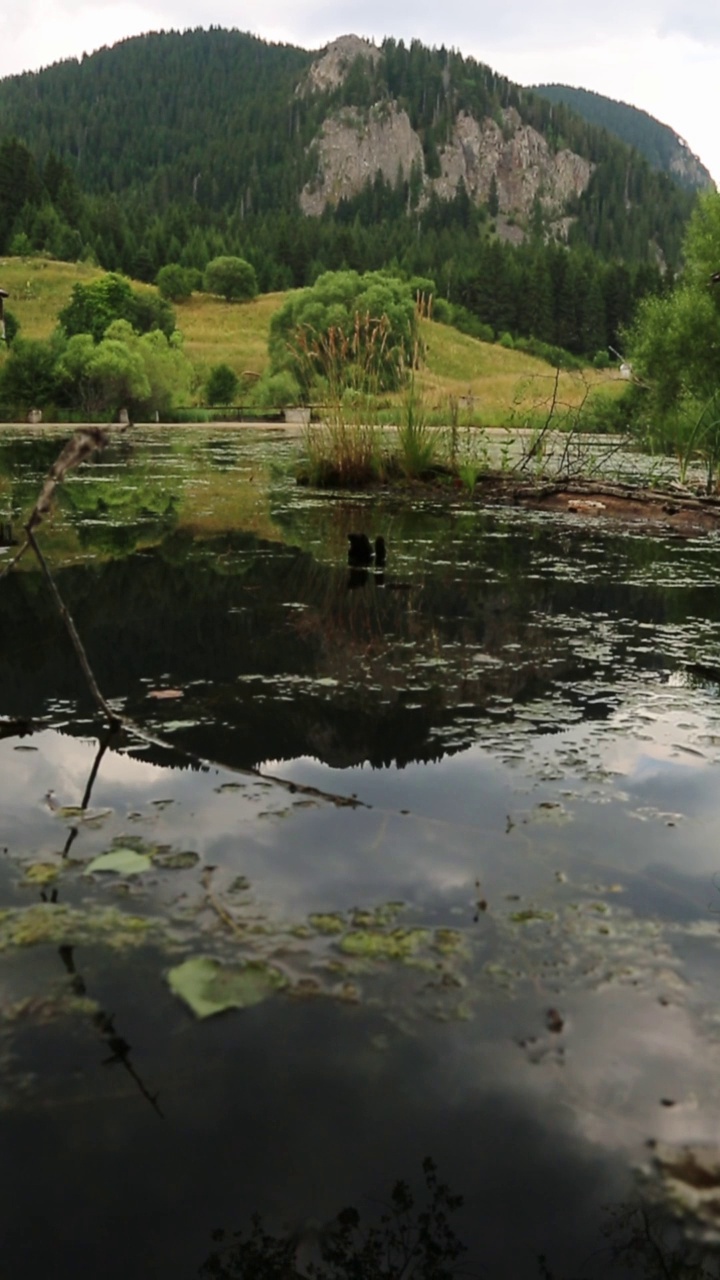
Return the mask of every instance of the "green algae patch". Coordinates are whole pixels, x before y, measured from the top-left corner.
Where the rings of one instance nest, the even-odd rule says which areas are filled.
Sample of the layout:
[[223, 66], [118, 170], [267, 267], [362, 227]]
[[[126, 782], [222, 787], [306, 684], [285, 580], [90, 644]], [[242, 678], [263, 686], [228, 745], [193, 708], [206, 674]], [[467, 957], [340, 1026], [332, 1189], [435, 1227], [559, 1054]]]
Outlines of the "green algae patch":
[[345, 919], [341, 913], [315, 913], [308, 917], [309, 923], [312, 929], [317, 933], [328, 936], [343, 934], [346, 927]]
[[152, 862], [148, 855], [139, 853], [129, 848], [117, 847], [93, 859], [84, 869], [84, 875], [90, 875], [96, 873], [115, 873], [120, 875], [131, 876], [143, 873], [151, 868]]
[[419, 928], [398, 928], [388, 932], [366, 929], [359, 929], [348, 932], [339, 942], [339, 948], [344, 954], [367, 960], [392, 960], [407, 961], [416, 956], [418, 952], [431, 938], [430, 930]]
[[30, 885], [45, 885], [54, 881], [60, 873], [61, 868], [57, 863], [39, 862], [28, 865], [24, 870], [23, 883]]
[[3, 1022], [7, 1027], [20, 1025], [26, 1023], [36, 1026], [44, 1026], [56, 1021], [70, 1017], [77, 1018], [96, 1017], [100, 1011], [97, 1001], [85, 995], [79, 995], [68, 989], [26, 997], [9, 1004], [3, 1010]]
[[440, 927], [435, 929], [433, 936], [433, 945], [434, 949], [444, 955], [449, 956], [462, 954], [466, 951], [464, 940], [462, 935], [458, 930], [446, 927]]
[[182, 999], [196, 1016], [202, 1019], [229, 1009], [239, 1009], [251, 1007], [263, 1001], [288, 985], [288, 980], [281, 971], [266, 963], [253, 961], [240, 965], [225, 965], [209, 956], [195, 956], [168, 971], [167, 980], [171, 991]]
[[159, 868], [171, 870], [184, 870], [194, 868], [200, 861], [200, 856], [197, 852], [190, 850], [176, 851], [159, 851], [151, 856], [153, 864]]
[[511, 923], [518, 924], [527, 924], [537, 922], [548, 922], [555, 919], [555, 913], [552, 911], [531, 907], [526, 909], [511, 913], [509, 917]]
[[85, 911], [54, 903], [39, 903], [25, 908], [9, 909], [0, 914], [0, 951], [40, 945], [75, 945], [83, 943], [95, 943], [105, 945], [115, 950], [123, 950], [145, 944], [163, 928], [162, 922], [154, 919], [126, 914], [113, 907]]
[[354, 929], [379, 929], [386, 928], [395, 923], [396, 919], [404, 909], [405, 903], [397, 901], [391, 901], [370, 909], [354, 909], [351, 913], [350, 920]]

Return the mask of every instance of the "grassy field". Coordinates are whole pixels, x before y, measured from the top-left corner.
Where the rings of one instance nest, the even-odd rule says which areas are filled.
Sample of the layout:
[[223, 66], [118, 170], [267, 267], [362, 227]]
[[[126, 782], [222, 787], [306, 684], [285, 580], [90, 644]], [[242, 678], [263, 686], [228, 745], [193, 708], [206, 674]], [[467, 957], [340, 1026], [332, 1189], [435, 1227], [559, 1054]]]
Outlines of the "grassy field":
[[[461, 401], [461, 418], [488, 425], [536, 425], [547, 416], [555, 391], [555, 372], [549, 365], [526, 354], [476, 340], [444, 325], [423, 321], [423, 337], [427, 348], [426, 361], [417, 376], [417, 387], [426, 408], [434, 416], [450, 416], [453, 402]], [[267, 344], [270, 320], [287, 295], [280, 293], [264, 295], [252, 303], [230, 304], [218, 298], [199, 293], [176, 307], [177, 325], [185, 339], [185, 351], [203, 379], [211, 365], [226, 362], [239, 375], [261, 375], [268, 365]], [[0, 286], [11, 294], [7, 304], [20, 323], [23, 338], [46, 338], [53, 332], [59, 311], [68, 303], [74, 283], [88, 283], [103, 273], [89, 264], [68, 264], [33, 258], [0, 258]], [[588, 396], [621, 394], [624, 384], [614, 372], [600, 372], [589, 368], [579, 373], [562, 373], [556, 392], [559, 411], [578, 407]], [[146, 285], [135, 285], [140, 289], [152, 289]]]

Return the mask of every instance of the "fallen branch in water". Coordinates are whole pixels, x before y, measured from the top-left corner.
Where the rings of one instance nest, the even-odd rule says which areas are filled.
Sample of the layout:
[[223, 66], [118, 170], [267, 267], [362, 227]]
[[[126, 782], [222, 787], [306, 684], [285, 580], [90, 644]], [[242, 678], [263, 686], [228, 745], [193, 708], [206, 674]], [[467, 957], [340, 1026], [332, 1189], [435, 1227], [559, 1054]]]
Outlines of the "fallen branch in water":
[[24, 526], [26, 539], [10, 561], [0, 572], [0, 581], [20, 561], [29, 549], [34, 549], [30, 534], [51, 511], [57, 487], [70, 471], [74, 470], [95, 453], [105, 448], [109, 441], [109, 433], [107, 429], [96, 427], [85, 427], [76, 431], [63, 448], [48, 472], [37, 500]]
[[[316, 788], [263, 773], [258, 769], [238, 770], [218, 762], [206, 760], [148, 733], [129, 719], [120, 715], [109, 706], [100, 689], [71, 614], [64, 602], [36, 538], [34, 531], [51, 512], [57, 488], [69, 473], [107, 446], [111, 433], [108, 429], [85, 427], [78, 430], [66, 444], [48, 473], [36, 502], [24, 527], [27, 539], [11, 562], [0, 573], [1, 580], [29, 549], [35, 554], [59, 614], [67, 631], [93, 699], [108, 721], [111, 734], [121, 727], [140, 740], [174, 752], [203, 767], [212, 768], [218, 767], [270, 782], [291, 792], [328, 801], [339, 807], [368, 807], [354, 796], [350, 797], [324, 792]], [[107, 742], [99, 754], [91, 785], [106, 747]], [[112, 429], [112, 435], [126, 429]]]
[[56, 606], [67, 631], [93, 698], [110, 723], [111, 728], [116, 727], [121, 723], [121, 719], [107, 704], [99, 688], [73, 620], [60, 594], [29, 523], [26, 527], [28, 540], [38, 560]]
[[97, 452], [105, 448], [109, 441], [109, 431], [96, 427], [85, 427], [76, 431], [65, 445], [48, 473], [35, 504], [24, 526], [26, 541], [0, 575], [0, 579], [19, 561], [28, 549], [32, 550], [37, 559], [59, 614], [67, 631], [94, 700], [108, 720], [111, 728], [118, 727], [121, 721], [117, 714], [111, 710], [101, 693], [73, 620], [61, 596], [33, 532], [52, 510], [57, 488], [70, 472], [74, 470]]

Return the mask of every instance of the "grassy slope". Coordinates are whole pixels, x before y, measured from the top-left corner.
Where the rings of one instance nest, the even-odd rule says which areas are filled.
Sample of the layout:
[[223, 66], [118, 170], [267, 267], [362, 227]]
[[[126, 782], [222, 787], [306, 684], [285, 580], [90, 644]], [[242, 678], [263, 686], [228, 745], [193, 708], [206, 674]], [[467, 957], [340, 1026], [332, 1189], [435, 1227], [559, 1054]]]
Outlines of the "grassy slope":
[[[482, 343], [445, 326], [423, 321], [423, 336], [427, 346], [427, 360], [417, 379], [429, 408], [444, 412], [452, 397], [473, 396], [475, 419], [490, 425], [539, 421], [547, 412], [553, 397], [555, 373], [546, 363], [499, 346]], [[185, 339], [185, 350], [203, 378], [210, 365], [225, 361], [240, 375], [249, 371], [260, 375], [267, 366], [267, 339], [271, 315], [283, 303], [284, 293], [266, 294], [250, 304], [229, 304], [217, 298], [199, 293], [176, 308], [177, 324]], [[103, 274], [99, 269], [88, 265], [51, 262], [39, 259], [7, 258], [0, 260], [0, 285], [11, 294], [7, 305], [21, 324], [21, 335], [30, 338], [47, 338], [55, 327], [58, 312], [68, 302], [74, 283], [87, 283]], [[558, 388], [558, 404], [578, 406], [591, 388], [591, 395], [602, 389], [617, 394], [624, 385], [612, 374], [587, 370], [582, 374], [562, 374]]]

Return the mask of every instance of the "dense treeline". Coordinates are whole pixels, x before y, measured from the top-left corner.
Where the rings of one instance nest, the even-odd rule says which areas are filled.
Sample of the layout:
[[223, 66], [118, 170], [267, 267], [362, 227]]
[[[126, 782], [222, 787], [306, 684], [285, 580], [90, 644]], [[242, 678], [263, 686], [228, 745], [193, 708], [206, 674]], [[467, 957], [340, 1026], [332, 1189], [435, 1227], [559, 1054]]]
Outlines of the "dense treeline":
[[686, 145], [679, 140], [676, 132], [643, 110], [586, 89], [557, 84], [533, 86], [535, 92], [555, 103], [563, 103], [590, 123], [608, 131], [641, 153], [653, 168], [671, 174], [676, 172], [678, 160], [683, 160], [688, 166], [687, 174], [678, 173], [677, 180], [693, 189], [710, 187], [713, 183], [709, 172], [690, 152]]
[[495, 332], [535, 337], [587, 356], [620, 343], [620, 331], [632, 318], [638, 300], [663, 288], [664, 278], [657, 264], [641, 260], [629, 264], [605, 259], [583, 247], [569, 250], [537, 236], [514, 248], [488, 233], [488, 214], [472, 205], [463, 188], [450, 203], [434, 199], [408, 222], [406, 188], [375, 179], [357, 198], [318, 219], [306, 218], [298, 212], [213, 216], [195, 205], [172, 205], [158, 212], [147, 202], [82, 195], [72, 172], [52, 155], [41, 170], [23, 145], [14, 141], [0, 146], [0, 252], [44, 252], [69, 261], [89, 253], [106, 269], [151, 282], [166, 263], [174, 262], [202, 273], [213, 258], [230, 252], [252, 263], [262, 292], [310, 285], [324, 270], [354, 269], [360, 273], [390, 267], [407, 277], [420, 276], [434, 280], [439, 298], [462, 307]]
[[[270, 45], [237, 31], [211, 30], [140, 37], [82, 59], [0, 82], [0, 118], [11, 135], [0, 141], [0, 253], [45, 252], [61, 259], [92, 258], [106, 269], [151, 282], [167, 263], [202, 272], [215, 257], [235, 254], [251, 263], [262, 291], [306, 286], [325, 270], [394, 268], [400, 274], [431, 277], [441, 297], [495, 331], [534, 336], [588, 356], [619, 341], [619, 328], [631, 319], [637, 300], [662, 288], [663, 274], [676, 268], [692, 198], [608, 133], [455, 52], [386, 40], [376, 62], [359, 57], [340, 86], [310, 93], [301, 87], [314, 55], [287, 45]], [[461, 184], [453, 200], [423, 199], [420, 166], [391, 183], [372, 176], [361, 194], [316, 219], [301, 215], [297, 196], [318, 166], [312, 142], [329, 110], [350, 106], [361, 110], [383, 99], [399, 101], [422, 140], [426, 175], [439, 172], [439, 156], [460, 110], [498, 119], [511, 106], [556, 148], [568, 147], [593, 162], [590, 186], [567, 212], [573, 216], [568, 249], [551, 243], [539, 201], [520, 248], [501, 243], [495, 232], [493, 203], [477, 208]]]
[[440, 148], [449, 140], [459, 110], [502, 120], [502, 111], [511, 106], [555, 148], [568, 147], [595, 165], [592, 184], [575, 209], [574, 239], [604, 253], [616, 253], [630, 260], [649, 257], [653, 241], [671, 266], [677, 263], [683, 228], [690, 213], [690, 197], [607, 132], [592, 125], [565, 106], [528, 92], [481, 64], [454, 52], [386, 39], [376, 62], [358, 57], [341, 86], [321, 92], [296, 91], [314, 55], [290, 46], [268, 44], [238, 31], [215, 30], [159, 34], [130, 39], [95, 55], [0, 81], [0, 115], [6, 135], [19, 137], [43, 167], [52, 154], [68, 167], [88, 195], [142, 203], [159, 213], [176, 204], [189, 204], [210, 214], [245, 217], [270, 212], [296, 212], [299, 192], [316, 171], [317, 159], [311, 144], [328, 112], [342, 106], [365, 108], [384, 99], [397, 101], [407, 112], [423, 143], [426, 175], [438, 176]]

